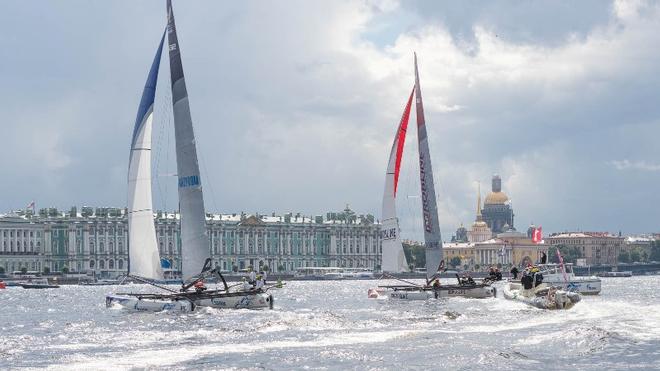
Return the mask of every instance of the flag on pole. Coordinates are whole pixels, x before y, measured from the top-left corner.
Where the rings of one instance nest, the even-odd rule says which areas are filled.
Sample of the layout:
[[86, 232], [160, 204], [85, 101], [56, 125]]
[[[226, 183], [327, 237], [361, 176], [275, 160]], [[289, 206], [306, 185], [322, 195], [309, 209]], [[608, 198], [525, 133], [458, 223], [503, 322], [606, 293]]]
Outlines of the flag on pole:
[[539, 227], [534, 229], [533, 235], [532, 238], [532, 242], [537, 244], [542, 242], [542, 228], [540, 225]]
[[35, 201], [31, 201], [27, 206], [26, 209], [33, 209], [34, 212], [35, 205]]

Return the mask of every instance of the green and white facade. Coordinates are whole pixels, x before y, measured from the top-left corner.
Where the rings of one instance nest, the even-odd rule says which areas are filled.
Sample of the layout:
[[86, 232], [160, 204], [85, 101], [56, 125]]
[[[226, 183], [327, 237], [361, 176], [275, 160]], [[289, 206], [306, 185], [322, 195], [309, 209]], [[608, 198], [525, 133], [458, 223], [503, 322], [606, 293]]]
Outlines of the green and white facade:
[[[375, 269], [380, 269], [381, 255], [380, 226], [371, 215], [357, 215], [348, 208], [344, 211], [315, 217], [289, 214], [283, 215], [207, 214], [206, 230], [213, 264], [226, 271], [268, 265], [272, 272], [294, 272], [296, 268], [333, 266]], [[63, 213], [53, 209], [42, 209], [38, 215], [0, 215], [0, 266], [7, 272], [17, 271], [24, 267], [31, 271], [42, 271], [46, 266], [53, 272], [62, 271], [65, 267], [71, 272], [93, 272], [102, 277], [113, 277], [126, 272], [128, 268], [128, 230], [125, 209], [84, 207], [79, 212], [75, 207], [69, 212]], [[178, 214], [157, 212], [154, 217], [157, 239], [161, 258], [171, 265], [171, 269], [165, 269], [167, 276], [175, 275], [181, 268], [181, 243]]]

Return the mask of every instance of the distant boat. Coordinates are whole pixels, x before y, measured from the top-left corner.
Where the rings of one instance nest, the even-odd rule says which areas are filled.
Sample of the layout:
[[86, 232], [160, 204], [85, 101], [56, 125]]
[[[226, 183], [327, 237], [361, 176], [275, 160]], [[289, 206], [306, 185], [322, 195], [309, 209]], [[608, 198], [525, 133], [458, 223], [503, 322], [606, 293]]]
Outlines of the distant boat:
[[602, 277], [632, 277], [632, 271], [610, 271], [608, 272], [602, 272], [597, 274], [597, 276]]
[[[128, 188], [129, 224], [129, 275], [133, 280], [148, 283], [167, 292], [161, 293], [126, 293], [110, 294], [106, 296], [106, 306], [111, 307], [117, 305], [123, 308], [140, 311], [192, 311], [198, 306], [208, 306], [218, 308], [272, 308], [273, 299], [266, 289], [230, 290], [220, 272], [212, 268], [206, 228], [206, 220], [196, 146], [186, 87], [171, 1], [167, 0], [168, 23], [167, 29], [171, 84], [175, 131], [181, 239], [182, 270], [183, 284], [180, 290], [173, 290], [155, 283], [163, 278], [153, 219], [151, 188], [151, 127], [156, 87], [162, 49], [165, 35], [161, 39], [145, 85], [134, 129], [129, 164]], [[203, 283], [205, 278], [216, 277], [224, 284], [224, 290], [207, 290]]]
[[33, 279], [22, 283], [19, 285], [25, 289], [41, 289], [58, 288], [61, 286], [53, 284], [50, 284], [46, 278], [43, 278], [39, 279]]
[[413, 300], [424, 300], [432, 298], [462, 296], [460, 297], [480, 298], [493, 297], [495, 289], [486, 284], [459, 280], [458, 285], [440, 285], [434, 282], [445, 269], [434, 182], [421, 90], [416, 53], [414, 56], [415, 84], [403, 114], [390, 152], [383, 203], [383, 272], [402, 272], [407, 270], [406, 263], [399, 235], [399, 227], [396, 215], [395, 201], [398, 177], [412, 99], [415, 95], [419, 158], [419, 167], [426, 260], [426, 283], [419, 285], [406, 280], [402, 284], [383, 286], [369, 290], [368, 294], [370, 298], [388, 297], [392, 299]]

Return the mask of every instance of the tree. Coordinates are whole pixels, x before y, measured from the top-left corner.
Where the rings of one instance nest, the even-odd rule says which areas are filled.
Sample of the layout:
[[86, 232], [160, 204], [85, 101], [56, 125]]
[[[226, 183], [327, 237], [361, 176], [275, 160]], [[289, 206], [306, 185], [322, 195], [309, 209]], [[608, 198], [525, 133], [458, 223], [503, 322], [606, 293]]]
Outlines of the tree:
[[[575, 264], [578, 258], [582, 258], [582, 252], [578, 246], [569, 246], [562, 244], [552, 246], [559, 250], [565, 263], [571, 263]], [[559, 259], [554, 251], [550, 250], [548, 253], [549, 257], [548, 258], [549, 262], [554, 263], [559, 263]]]
[[660, 261], [660, 240], [654, 240], [652, 243], [651, 252], [649, 258], [650, 261]]
[[403, 247], [405, 256], [408, 263], [413, 265], [413, 271], [415, 267], [416, 268], [420, 268], [425, 267], [426, 263], [425, 258], [425, 246], [416, 244], [403, 243]]
[[22, 267], [21, 269], [20, 267], [21, 274], [25, 275], [26, 273], [27, 275], [27, 267]]
[[5, 272], [5, 268], [1, 266], [0, 267], [0, 274], [4, 274]]
[[65, 274], [69, 273], [69, 268], [65, 266], [61, 269], [61, 271], [64, 275]]
[[502, 263], [498, 263], [497, 266], [498, 269], [502, 269]]
[[480, 269], [480, 265], [479, 264], [475, 264], [474, 269], [476, 271], [478, 271]]
[[457, 256], [450, 258], [450, 265], [455, 268], [461, 265], [461, 258]]
[[234, 272], [238, 272], [238, 268], [239, 269], [237, 265], [233, 265], [232, 267], [232, 271]]
[[278, 272], [282, 272], [286, 270], [285, 269], [284, 265], [280, 264], [279, 266], [278, 264]]
[[50, 268], [47, 266], [46, 265], [43, 269], [43, 273], [45, 274], [49, 274], [50, 272]]
[[641, 254], [639, 250], [640, 249], [634, 248], [630, 253], [630, 261], [633, 262], [638, 262], [642, 261]]
[[618, 257], [618, 262], [623, 263], [629, 263], [630, 261], [630, 254], [626, 251], [621, 251]]
[[261, 270], [265, 272], [269, 271], [269, 266], [266, 264], [264, 264], [261, 268]]
[[466, 263], [463, 267], [464, 270], [468, 270], [469, 267]]

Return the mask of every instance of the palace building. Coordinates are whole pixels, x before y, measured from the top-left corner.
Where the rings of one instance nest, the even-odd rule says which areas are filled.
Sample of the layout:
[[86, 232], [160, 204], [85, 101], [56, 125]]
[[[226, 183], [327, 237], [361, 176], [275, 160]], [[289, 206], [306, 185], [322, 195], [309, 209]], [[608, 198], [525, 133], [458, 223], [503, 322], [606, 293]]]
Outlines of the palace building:
[[[297, 268], [333, 266], [374, 269], [380, 269], [381, 253], [380, 226], [371, 215], [358, 215], [348, 208], [340, 212], [330, 212], [323, 216], [307, 216], [289, 213], [284, 215], [207, 214], [207, 232], [209, 240], [209, 251], [214, 265], [227, 272], [267, 265], [272, 272], [294, 272]], [[74, 207], [68, 212], [61, 212], [53, 208], [40, 210], [38, 216], [27, 213], [0, 216], [0, 270], [9, 273], [25, 268], [30, 271], [43, 271], [45, 267], [52, 272], [93, 272], [102, 277], [113, 277], [128, 272], [128, 231], [126, 210], [118, 208], [98, 208], [84, 207], [79, 211]], [[181, 241], [179, 232], [178, 213], [159, 212], [153, 214], [161, 259], [168, 275], [173, 276], [179, 271], [181, 262]]]

